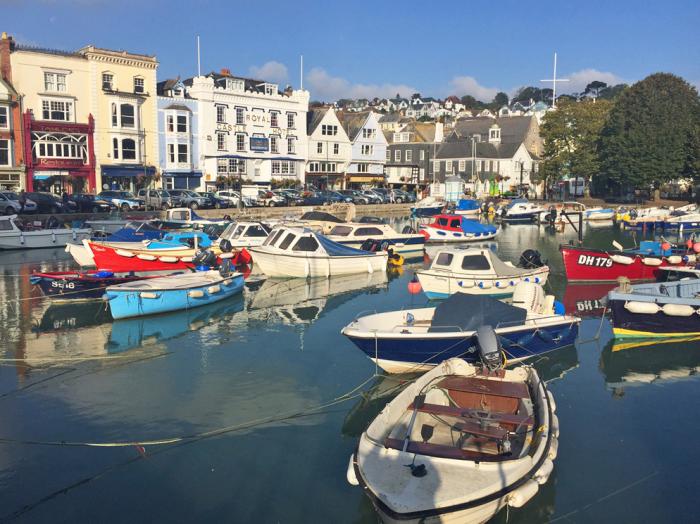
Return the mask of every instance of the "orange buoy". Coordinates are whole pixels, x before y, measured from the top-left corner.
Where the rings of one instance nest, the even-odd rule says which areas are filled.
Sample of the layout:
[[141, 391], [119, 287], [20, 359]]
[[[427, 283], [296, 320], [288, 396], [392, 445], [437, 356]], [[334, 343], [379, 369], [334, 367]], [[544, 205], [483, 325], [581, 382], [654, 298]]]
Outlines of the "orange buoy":
[[416, 275], [414, 274], [413, 278], [411, 280], [408, 284], [408, 290], [410, 294], [417, 294], [421, 292], [422, 290], [421, 284], [418, 280]]

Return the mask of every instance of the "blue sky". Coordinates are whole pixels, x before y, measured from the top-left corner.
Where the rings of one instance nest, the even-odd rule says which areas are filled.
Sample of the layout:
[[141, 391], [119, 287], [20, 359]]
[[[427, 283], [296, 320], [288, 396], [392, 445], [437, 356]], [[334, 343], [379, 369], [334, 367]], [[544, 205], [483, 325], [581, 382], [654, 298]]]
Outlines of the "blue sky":
[[202, 68], [204, 72], [227, 67], [236, 73], [299, 86], [299, 54], [304, 54], [304, 83], [314, 99], [408, 95], [416, 91], [438, 97], [469, 94], [488, 101], [499, 89], [511, 93], [523, 85], [543, 85], [538, 80], [551, 77], [553, 51], [559, 52], [559, 75], [572, 79], [561, 91], [576, 92], [597, 78], [610, 83], [636, 81], [655, 71], [677, 73], [696, 86], [700, 84], [700, 1], [591, 0], [586, 2], [525, 2], [468, 0], [437, 2], [339, 1], [147, 0], [0, 0], [0, 30], [9, 32], [21, 43], [71, 50], [90, 43], [103, 47], [155, 54], [160, 61], [159, 78], [196, 74], [195, 35], [200, 34], [202, 49]]

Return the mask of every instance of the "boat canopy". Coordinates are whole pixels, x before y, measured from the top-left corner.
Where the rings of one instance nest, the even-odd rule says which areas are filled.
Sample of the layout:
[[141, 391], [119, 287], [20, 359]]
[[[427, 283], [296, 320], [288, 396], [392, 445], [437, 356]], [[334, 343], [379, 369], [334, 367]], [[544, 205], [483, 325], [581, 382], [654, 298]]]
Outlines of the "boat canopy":
[[345, 222], [332, 214], [320, 211], [311, 211], [305, 213], [301, 216], [300, 220], [316, 221], [324, 221], [338, 223], [343, 223]]
[[456, 209], [463, 211], [476, 210], [480, 208], [480, 204], [479, 201], [472, 199], [460, 199], [457, 204]]
[[461, 228], [464, 233], [483, 234], [492, 234], [497, 232], [497, 227], [492, 225], [486, 224], [482, 224], [475, 220], [466, 219], [462, 216]]
[[369, 252], [347, 246], [333, 241], [321, 234], [316, 233], [312, 233], [329, 256], [333, 257], [336, 256], [368, 256]]
[[440, 332], [455, 331], [459, 329], [463, 331], [475, 331], [481, 326], [490, 325], [495, 328], [501, 325], [517, 325], [525, 322], [527, 314], [525, 309], [508, 304], [494, 298], [484, 295], [475, 295], [463, 293], [455, 293], [438, 305], [435, 310], [428, 332]]
[[198, 247], [210, 247], [212, 243], [211, 239], [204, 233], [197, 231], [186, 231], [188, 232], [170, 233], [166, 235], [159, 241], [153, 241], [147, 245], [147, 249], [166, 249], [168, 248], [185, 246], [194, 247], [194, 238], [197, 238]]

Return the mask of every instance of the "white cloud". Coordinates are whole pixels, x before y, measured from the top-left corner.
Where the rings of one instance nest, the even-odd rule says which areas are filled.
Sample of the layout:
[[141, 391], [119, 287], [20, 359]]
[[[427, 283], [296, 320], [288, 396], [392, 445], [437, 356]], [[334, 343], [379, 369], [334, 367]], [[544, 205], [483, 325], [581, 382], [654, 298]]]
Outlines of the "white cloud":
[[281, 83], [287, 82], [288, 76], [288, 70], [286, 65], [276, 61], [269, 61], [260, 66], [250, 66], [249, 71], [250, 75], [256, 79]]
[[324, 101], [333, 101], [342, 98], [349, 98], [353, 99], [362, 98], [371, 99], [375, 97], [384, 98], [394, 97], [398, 93], [402, 96], [407, 97], [419, 91], [414, 87], [403, 84], [393, 84], [389, 83], [379, 84], [364, 84], [358, 83], [354, 84], [344, 78], [331, 76], [325, 69], [317, 67], [311, 69], [305, 77], [305, 87], [310, 90], [312, 99]]
[[[560, 93], [579, 93], [583, 92], [589, 83], [596, 80], [604, 82], [610, 86], [622, 83], [626, 83], [626, 81], [613, 73], [609, 72], [602, 72], [592, 68], [588, 68], [568, 75], [562, 76], [570, 80], [567, 82], [558, 83], [557, 91]], [[546, 86], [551, 88], [551, 82]]]
[[459, 97], [466, 95], [470, 95], [478, 100], [486, 102], [490, 102], [498, 92], [503, 90], [493, 87], [486, 87], [481, 85], [474, 77], [468, 76], [458, 76], [449, 81], [449, 92]]

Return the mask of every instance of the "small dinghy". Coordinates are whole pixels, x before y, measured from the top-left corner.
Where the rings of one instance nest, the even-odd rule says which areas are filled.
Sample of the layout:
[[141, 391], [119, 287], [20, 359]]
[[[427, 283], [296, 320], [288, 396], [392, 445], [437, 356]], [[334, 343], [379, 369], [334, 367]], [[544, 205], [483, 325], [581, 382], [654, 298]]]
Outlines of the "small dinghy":
[[361, 436], [359, 444], [348, 465], [347, 478], [350, 484], [362, 486], [383, 522], [435, 522], [484, 523], [504, 507], [522, 507], [535, 495], [552, 473], [558, 448], [559, 426], [553, 397], [533, 367], [523, 366], [511, 370], [491, 369], [451, 358], [415, 381], [386, 406]]
[[463, 242], [470, 241], [482, 241], [494, 238], [499, 233], [499, 228], [495, 226], [486, 224], [482, 224], [475, 220], [470, 220], [463, 216], [454, 214], [439, 214], [433, 218], [431, 224], [420, 225], [420, 233], [425, 236], [426, 242], [431, 243]]
[[700, 281], [697, 277], [671, 282], [630, 285], [629, 281], [623, 281], [620, 286], [608, 293], [607, 299], [612, 315], [613, 333], [616, 338], [658, 338], [700, 336]]
[[[507, 304], [489, 296], [456, 293], [435, 307], [393, 311], [359, 317], [340, 331], [387, 373], [402, 373], [426, 371], [448, 358], [460, 357], [471, 363], [479, 360], [478, 347], [485, 336], [492, 337], [498, 344], [500, 353], [511, 363], [556, 350], [574, 343], [578, 333], [579, 318], [565, 314], [561, 303], [555, 303], [554, 296], [545, 296], [541, 285], [521, 281], [514, 290], [512, 304]], [[491, 334], [478, 332], [487, 326]]]
[[479, 201], [474, 199], [460, 199], [455, 207], [454, 212], [455, 214], [476, 217], [481, 213], [481, 205]]
[[415, 272], [425, 293], [431, 299], [446, 298], [455, 293], [464, 293], [505, 298], [511, 296], [517, 284], [522, 281], [545, 285], [549, 274], [549, 268], [541, 259], [539, 252], [532, 250], [527, 250], [521, 255], [519, 268], [510, 263], [501, 261], [495, 253], [489, 249], [463, 248], [443, 248], [436, 254], [429, 269]]
[[219, 270], [212, 270], [166, 276], [155, 279], [144, 280], [108, 287], [106, 291], [106, 297], [109, 303], [110, 311], [114, 319], [134, 317], [189, 309], [221, 301], [242, 291], [244, 281], [243, 274], [236, 272], [230, 272], [223, 268]]
[[53, 299], [54, 302], [72, 302], [92, 300], [98, 300], [103, 298], [106, 287], [154, 277], [138, 276], [131, 274], [116, 274], [110, 271], [73, 271], [69, 272], [33, 273], [30, 277], [30, 283], [40, 288], [41, 292], [47, 297]]
[[438, 214], [442, 212], [446, 205], [444, 201], [436, 199], [437, 198], [429, 196], [416, 203], [416, 205], [410, 208], [412, 216], [417, 217], [430, 217]]

